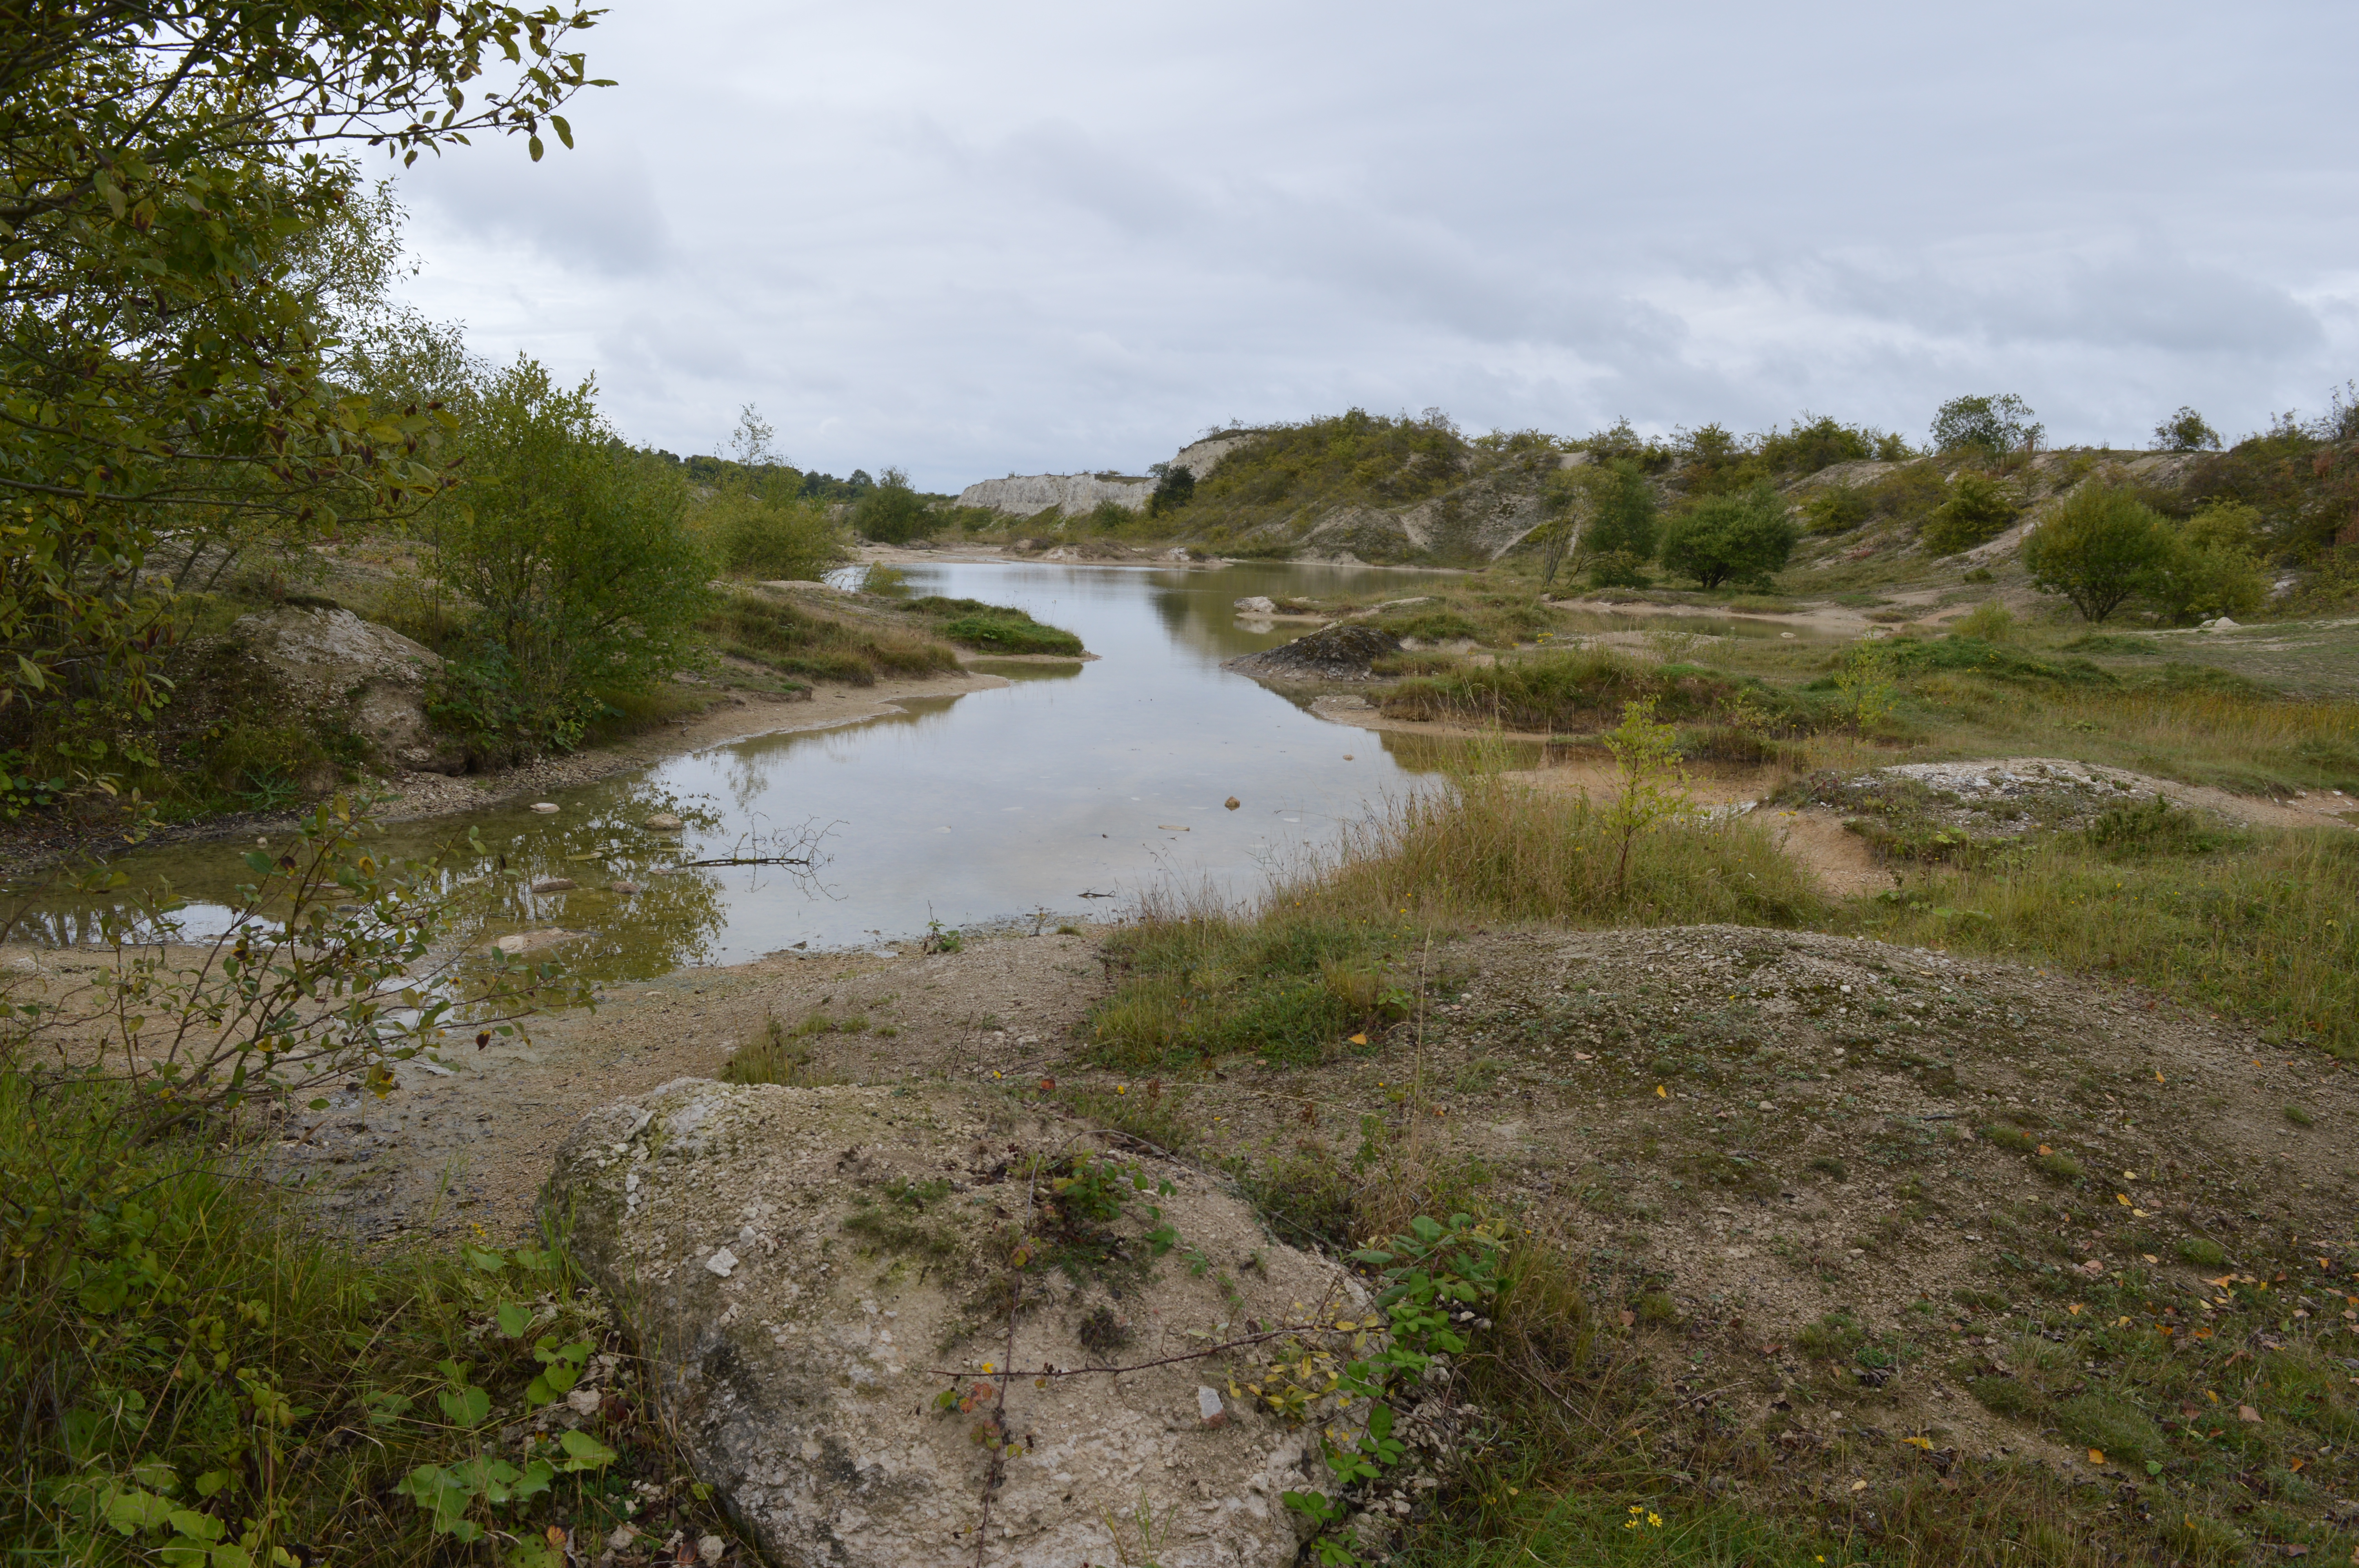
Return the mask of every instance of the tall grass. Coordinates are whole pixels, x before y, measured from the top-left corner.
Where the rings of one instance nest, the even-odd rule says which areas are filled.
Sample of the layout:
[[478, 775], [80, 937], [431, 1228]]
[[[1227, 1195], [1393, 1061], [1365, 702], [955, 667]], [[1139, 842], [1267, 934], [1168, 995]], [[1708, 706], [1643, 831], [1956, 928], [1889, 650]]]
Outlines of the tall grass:
[[1126, 978], [1093, 1016], [1096, 1060], [1125, 1070], [1177, 1069], [1250, 1051], [1277, 1062], [1316, 1062], [1344, 1049], [1349, 1037], [1412, 1006], [1419, 933], [1488, 922], [1549, 922], [1577, 925], [1690, 924], [1803, 925], [1830, 913], [1807, 876], [1756, 822], [1685, 815], [1633, 840], [1625, 878], [1616, 879], [1622, 842], [1602, 802], [1533, 790], [1489, 766], [1460, 774], [1446, 790], [1390, 799], [1345, 829], [1332, 847], [1295, 868], [1252, 905], [1231, 910], [1211, 901], [1148, 900], [1138, 921], [1113, 941]]
[[2359, 834], [2322, 830], [2253, 836], [2244, 846], [2204, 854], [2110, 855], [2075, 837], [2051, 838], [1989, 865], [1934, 872], [1896, 900], [1859, 905], [1855, 922], [1862, 934], [1913, 945], [1940, 945], [2051, 961], [2065, 968], [2134, 978], [2194, 1006], [2263, 1022], [2276, 1036], [2314, 1043], [2343, 1060], [2359, 1058]]
[[1418, 720], [1497, 725], [1526, 731], [1571, 732], [1607, 726], [1628, 701], [1653, 697], [1664, 719], [1701, 719], [1742, 710], [1747, 721], [1786, 730], [1810, 725], [1810, 702], [1794, 692], [1686, 665], [1652, 665], [1603, 650], [1553, 650], [1502, 658], [1493, 665], [1465, 667], [1435, 676], [1405, 679], [1380, 704], [1388, 717]]
[[1626, 880], [1617, 890], [1614, 868], [1621, 847], [1604, 802], [1537, 790], [1486, 768], [1458, 774], [1450, 789], [1396, 799], [1344, 829], [1331, 851], [1272, 893], [1272, 904], [1312, 903], [1336, 914], [1376, 919], [1392, 912], [1430, 925], [1486, 921], [1544, 921], [1581, 925], [1726, 923], [1794, 926], [1820, 917], [1828, 908], [1805, 874], [1777, 849], [1767, 829], [1748, 819], [1684, 815], [1641, 836], [1632, 845]]

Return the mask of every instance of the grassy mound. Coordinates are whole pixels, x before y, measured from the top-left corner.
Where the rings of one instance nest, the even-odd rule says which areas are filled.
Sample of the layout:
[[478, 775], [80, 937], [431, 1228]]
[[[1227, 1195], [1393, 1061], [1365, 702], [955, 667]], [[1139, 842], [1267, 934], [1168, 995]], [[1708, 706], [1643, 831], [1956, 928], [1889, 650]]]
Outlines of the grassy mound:
[[701, 627], [724, 653], [788, 674], [868, 686], [883, 676], [921, 676], [960, 668], [955, 652], [940, 641], [868, 622], [832, 615], [771, 597], [740, 592], [730, 594]]
[[1071, 632], [1039, 622], [1019, 608], [992, 605], [970, 599], [927, 596], [903, 604], [904, 611], [928, 618], [939, 636], [964, 647], [995, 654], [1081, 655], [1085, 652], [1082, 640]]

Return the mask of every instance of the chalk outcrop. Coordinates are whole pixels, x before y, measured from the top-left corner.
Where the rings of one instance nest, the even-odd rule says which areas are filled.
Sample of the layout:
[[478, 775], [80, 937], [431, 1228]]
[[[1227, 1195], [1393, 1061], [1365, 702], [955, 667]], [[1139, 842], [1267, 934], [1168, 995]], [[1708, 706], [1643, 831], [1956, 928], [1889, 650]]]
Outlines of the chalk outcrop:
[[251, 653], [278, 675], [299, 702], [320, 707], [349, 706], [347, 721], [386, 763], [412, 770], [452, 773], [464, 771], [465, 756], [458, 742], [434, 730], [424, 706], [427, 685], [442, 662], [431, 650], [389, 628], [367, 622], [345, 609], [287, 606], [238, 618], [232, 631]]
[[560, 1150], [549, 1201], [573, 1222], [572, 1252], [615, 1302], [657, 1367], [658, 1395], [693, 1465], [773, 1562], [845, 1568], [1061, 1568], [1151, 1558], [1168, 1568], [1293, 1563], [1300, 1539], [1279, 1494], [1327, 1482], [1315, 1438], [1232, 1401], [1222, 1359], [1165, 1360], [1261, 1325], [1366, 1308], [1346, 1271], [1266, 1238], [1246, 1206], [1180, 1164], [1132, 1159], [1088, 1201], [1059, 1190], [1060, 1175], [1100, 1173], [1096, 1137], [995, 1095], [951, 1086], [791, 1087], [680, 1080], [586, 1117]]
[[1107, 501], [1134, 512], [1143, 510], [1154, 492], [1155, 481], [1149, 478], [1103, 474], [1082, 474], [1016, 476], [984, 481], [966, 487], [958, 497], [959, 505], [984, 507], [1009, 515], [1031, 516], [1052, 508], [1068, 516], [1087, 513]]

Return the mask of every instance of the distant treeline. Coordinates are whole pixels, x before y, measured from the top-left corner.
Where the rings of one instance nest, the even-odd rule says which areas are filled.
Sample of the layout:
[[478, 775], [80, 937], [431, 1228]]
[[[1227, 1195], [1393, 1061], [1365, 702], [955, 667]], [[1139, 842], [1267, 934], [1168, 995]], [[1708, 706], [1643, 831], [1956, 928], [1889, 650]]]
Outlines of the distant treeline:
[[692, 455], [684, 459], [665, 449], [647, 449], [648, 456], [683, 469], [685, 477], [693, 483], [708, 487], [745, 483], [766, 496], [832, 503], [857, 503], [880, 482], [865, 470], [857, 469], [845, 480], [824, 472], [801, 470], [787, 464], [769, 462], [748, 464], [712, 455]]

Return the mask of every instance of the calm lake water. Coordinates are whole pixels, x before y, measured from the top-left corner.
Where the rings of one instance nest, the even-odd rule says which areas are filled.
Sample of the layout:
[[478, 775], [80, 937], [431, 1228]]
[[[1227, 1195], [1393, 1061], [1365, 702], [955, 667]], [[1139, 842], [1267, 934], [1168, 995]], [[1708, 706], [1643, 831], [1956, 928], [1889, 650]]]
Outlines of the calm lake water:
[[[547, 797], [561, 810], [540, 816], [517, 806], [394, 828], [386, 850], [419, 856], [474, 830], [528, 880], [571, 878], [574, 891], [516, 897], [468, 922], [467, 939], [550, 925], [593, 934], [561, 949], [566, 961], [609, 978], [642, 978], [685, 965], [736, 962], [781, 949], [878, 948], [923, 938], [931, 921], [950, 929], [1028, 928], [1114, 914], [1160, 881], [1246, 893], [1291, 852], [1332, 836], [1337, 823], [1436, 773], [1447, 744], [1331, 725], [1219, 664], [1301, 634], [1303, 623], [1250, 630], [1232, 610], [1236, 598], [1343, 592], [1413, 597], [1430, 579], [1410, 573], [1309, 566], [1239, 566], [1212, 570], [951, 562], [908, 568], [911, 590], [1012, 604], [1079, 634], [1096, 659], [1056, 664], [984, 661], [1010, 687], [907, 703], [904, 714], [829, 729], [751, 737]], [[165, 878], [189, 903], [179, 916], [191, 935], [220, 929], [250, 840], [171, 847], [120, 856], [116, 867], [142, 885]], [[15, 938], [56, 944], [96, 939], [99, 906], [54, 897], [29, 910]], [[658, 874], [679, 861], [776, 851], [816, 838], [811, 867], [740, 866]], [[651, 834], [639, 824], [657, 809], [688, 818], [684, 833]], [[637, 895], [612, 892], [615, 881], [643, 884]]]
[[[1430, 784], [1461, 743], [1329, 724], [1220, 663], [1299, 636], [1305, 623], [1240, 623], [1232, 603], [1250, 594], [1414, 597], [1431, 578], [1407, 572], [1296, 565], [1243, 565], [1201, 571], [1038, 563], [945, 563], [908, 568], [911, 589], [1014, 605], [1079, 634], [1096, 659], [1072, 663], [984, 662], [1013, 686], [907, 704], [906, 713], [836, 728], [752, 737], [549, 796], [561, 810], [540, 816], [516, 806], [393, 828], [384, 850], [418, 857], [462, 838], [468, 827], [528, 881], [567, 877], [572, 891], [511, 894], [471, 915], [457, 935], [476, 944], [510, 931], [555, 927], [589, 934], [558, 950], [568, 964], [605, 979], [646, 978], [684, 966], [739, 962], [782, 949], [880, 949], [922, 939], [929, 929], [1028, 929], [1118, 914], [1155, 884], [1250, 894], [1277, 868], [1383, 800]], [[221, 929], [251, 840], [172, 847], [123, 855], [116, 864], [138, 886], [166, 879], [189, 903], [179, 918], [194, 936]], [[87, 901], [50, 898], [29, 909], [14, 939], [54, 944], [95, 941], [101, 908]], [[672, 870], [683, 861], [777, 852], [808, 843], [812, 863]], [[688, 819], [684, 833], [650, 833], [641, 823], [658, 809]], [[484, 868], [459, 860], [454, 878]]]

